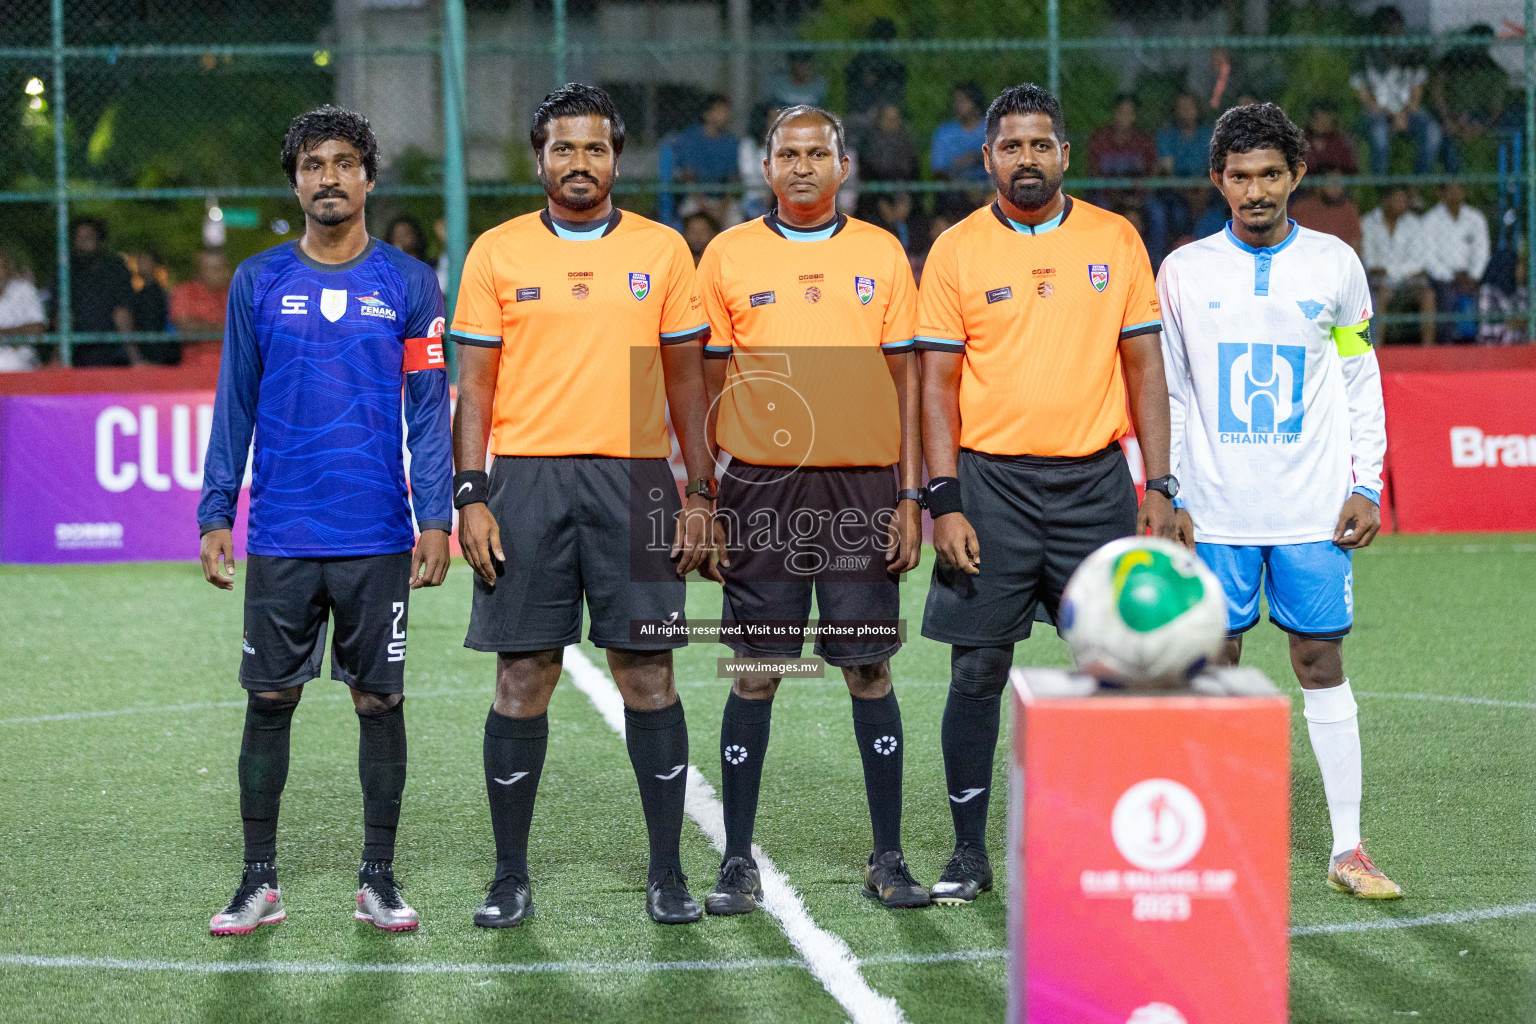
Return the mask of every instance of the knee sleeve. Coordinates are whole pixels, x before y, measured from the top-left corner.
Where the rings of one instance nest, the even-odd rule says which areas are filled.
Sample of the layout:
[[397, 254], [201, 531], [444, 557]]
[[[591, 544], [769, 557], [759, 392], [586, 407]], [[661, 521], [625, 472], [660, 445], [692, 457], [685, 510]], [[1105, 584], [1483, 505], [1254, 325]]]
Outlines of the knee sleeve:
[[1012, 664], [1013, 644], [991, 647], [975, 647], [953, 646], [951, 654], [951, 689], [961, 695], [973, 699], [984, 700], [999, 696], [1006, 686]]

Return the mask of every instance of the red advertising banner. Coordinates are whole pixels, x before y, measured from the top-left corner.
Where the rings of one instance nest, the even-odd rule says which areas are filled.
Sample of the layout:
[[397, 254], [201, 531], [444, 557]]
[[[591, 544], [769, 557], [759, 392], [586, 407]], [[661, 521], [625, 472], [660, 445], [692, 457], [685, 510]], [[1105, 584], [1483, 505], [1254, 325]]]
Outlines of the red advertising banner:
[[1389, 372], [1382, 375], [1388, 430], [1392, 499], [1399, 529], [1404, 533], [1427, 532], [1536, 530], [1536, 369], [1477, 372]]
[[1284, 1024], [1288, 1001], [1289, 704], [1285, 697], [1099, 697], [1034, 699], [1026, 685], [1015, 687], [1013, 772], [1010, 796], [1010, 1012], [1011, 1024]]

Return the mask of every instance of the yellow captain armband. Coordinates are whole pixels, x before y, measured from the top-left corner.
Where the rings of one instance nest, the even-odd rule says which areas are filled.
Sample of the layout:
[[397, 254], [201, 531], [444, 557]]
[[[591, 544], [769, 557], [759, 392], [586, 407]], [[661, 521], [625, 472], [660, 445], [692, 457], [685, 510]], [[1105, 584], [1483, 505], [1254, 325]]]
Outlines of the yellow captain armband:
[[1336, 326], [1330, 331], [1339, 354], [1343, 359], [1364, 354], [1373, 348], [1370, 320], [1365, 320], [1351, 326]]

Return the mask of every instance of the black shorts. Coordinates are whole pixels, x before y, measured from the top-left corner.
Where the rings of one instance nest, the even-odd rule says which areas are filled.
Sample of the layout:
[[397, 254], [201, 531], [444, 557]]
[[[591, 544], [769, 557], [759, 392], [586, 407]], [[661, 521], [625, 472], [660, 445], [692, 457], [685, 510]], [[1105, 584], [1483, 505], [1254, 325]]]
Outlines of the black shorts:
[[365, 693], [390, 694], [403, 692], [411, 551], [390, 554], [331, 558], [291, 558], [253, 554], [247, 556], [240, 684], [248, 691], [278, 691], [302, 684], [320, 675], [328, 617], [335, 617], [335, 635], [332, 642], [332, 678]]
[[965, 516], [976, 532], [980, 548], [980, 575], [972, 576], [936, 560], [921, 631], [926, 638], [961, 646], [999, 646], [1029, 637], [1038, 607], [1054, 619], [1067, 580], [1086, 556], [1104, 544], [1135, 532], [1137, 505], [1134, 484], [1121, 446], [1116, 442], [1095, 454], [1074, 458], [994, 456], [962, 448], [957, 464]]
[[581, 636], [583, 596], [592, 618], [588, 639], [597, 646], [633, 650], [666, 650], [686, 645], [685, 634], [647, 635], [658, 625], [684, 626], [685, 584], [669, 554], [681, 502], [668, 461], [584, 455], [553, 457], [497, 456], [490, 472], [489, 509], [496, 518], [506, 562], [494, 588], [475, 577], [471, 617], [465, 646], [478, 651], [510, 653], [550, 650], [576, 643]]
[[[900, 613], [898, 577], [886, 571], [885, 548], [897, 491], [894, 467], [775, 468], [732, 460], [721, 482], [716, 511], [727, 524], [729, 567], [721, 567], [725, 582], [721, 621], [724, 630], [769, 623], [803, 629], [809, 617], [813, 586], [820, 623], [850, 629], [866, 624], [894, 624]], [[902, 644], [887, 637], [870, 640], [817, 637], [813, 651], [829, 664], [842, 667], [873, 664], [893, 656]], [[797, 634], [784, 637], [723, 640], [740, 657], [799, 658], [804, 644]]]

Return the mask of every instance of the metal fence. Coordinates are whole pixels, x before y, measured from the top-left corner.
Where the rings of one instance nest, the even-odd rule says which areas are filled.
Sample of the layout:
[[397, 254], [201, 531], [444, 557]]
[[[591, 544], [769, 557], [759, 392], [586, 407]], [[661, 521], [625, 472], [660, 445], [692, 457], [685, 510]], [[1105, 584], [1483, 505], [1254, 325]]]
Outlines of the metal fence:
[[[200, 252], [217, 246], [234, 262], [301, 232], [303, 218], [278, 166], [277, 146], [289, 118], [324, 101], [355, 107], [373, 119], [384, 158], [369, 217], [375, 235], [400, 218], [412, 222], [451, 297], [472, 234], [543, 202], [526, 136], [532, 109], [552, 85], [571, 79], [601, 83], [613, 93], [631, 128], [619, 188], [623, 205], [679, 225], [696, 245], [728, 222], [760, 212], [766, 197], [752, 170], [769, 109], [795, 99], [818, 99], [847, 118], [857, 165], [845, 208], [896, 231], [919, 268], [932, 236], [989, 196], [965, 106], [1019, 80], [1042, 81], [1063, 98], [1073, 150], [1068, 189], [1134, 219], [1155, 258], [1226, 219], [1197, 157], [1215, 114], [1245, 97], [1277, 101], [1320, 139], [1303, 213], [1348, 234], [1382, 267], [1377, 309], [1390, 340], [1507, 343], [1536, 337], [1527, 254], [1536, 196], [1530, 141], [1536, 132], [1535, 0], [1484, 0], [1500, 23], [1428, 34], [1340, 3], [1269, 0], [1006, 0], [989, 6], [942, 0], [895, 9], [867, 0], [714, 0], [676, 3], [545, 0], [267, 0], [0, 0], [0, 249], [47, 294], [47, 335], [28, 339], [44, 358], [70, 364], [170, 353], [217, 330], [154, 320], [101, 321], [100, 266], [72, 249], [71, 224], [90, 217], [107, 225], [106, 259], [127, 256], [135, 296], [196, 278]], [[1486, 257], [1446, 241], [1436, 203], [1457, 195], [1486, 222]], [[1408, 207], [1385, 237], [1371, 209]], [[1398, 117], [1384, 101], [1405, 82], [1414, 102]]]

